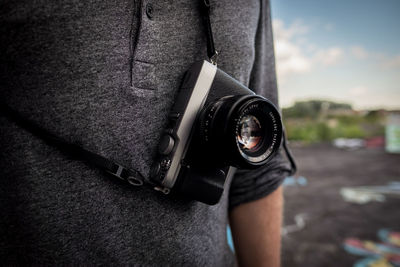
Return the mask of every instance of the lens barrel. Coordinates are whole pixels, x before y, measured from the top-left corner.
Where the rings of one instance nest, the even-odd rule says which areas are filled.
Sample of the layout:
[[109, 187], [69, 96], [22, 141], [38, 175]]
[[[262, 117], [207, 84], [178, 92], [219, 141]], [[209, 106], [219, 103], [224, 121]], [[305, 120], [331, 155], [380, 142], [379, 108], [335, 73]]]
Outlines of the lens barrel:
[[225, 163], [240, 168], [254, 168], [265, 164], [268, 160], [279, 148], [282, 136], [282, 127], [280, 115], [278, 111], [272, 103], [263, 97], [255, 95], [237, 95], [223, 97], [211, 103], [203, 109], [200, 115], [200, 129], [199, 133], [201, 142], [204, 147], [204, 155], [208, 155], [218, 161], [224, 159]]

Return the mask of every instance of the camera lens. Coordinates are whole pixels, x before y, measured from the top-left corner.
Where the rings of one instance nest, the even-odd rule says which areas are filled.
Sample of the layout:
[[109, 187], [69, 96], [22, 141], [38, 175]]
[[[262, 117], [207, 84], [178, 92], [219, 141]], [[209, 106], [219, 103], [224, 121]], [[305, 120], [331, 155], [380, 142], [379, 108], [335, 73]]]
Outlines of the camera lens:
[[255, 95], [246, 95], [244, 96], [230, 96], [221, 98], [211, 103], [204, 109], [200, 115], [200, 136], [205, 150], [206, 155], [214, 155], [214, 158], [218, 160], [225, 159], [227, 164], [241, 168], [251, 168], [265, 164], [274, 152], [278, 150], [282, 136], [282, 127], [279, 113], [273, 104], [265, 98]]

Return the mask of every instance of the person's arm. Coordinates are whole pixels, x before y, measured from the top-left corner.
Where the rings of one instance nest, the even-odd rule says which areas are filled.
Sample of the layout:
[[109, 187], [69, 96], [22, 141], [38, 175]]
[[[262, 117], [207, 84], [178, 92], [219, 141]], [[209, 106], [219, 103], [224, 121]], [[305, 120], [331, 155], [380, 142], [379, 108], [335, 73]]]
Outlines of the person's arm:
[[279, 188], [267, 196], [258, 200], [242, 204], [234, 208], [230, 213], [230, 224], [232, 232], [237, 259], [240, 267], [259, 267], [263, 266], [270, 267], [276, 267], [280, 266], [281, 230], [283, 202], [282, 191], [282, 187]]

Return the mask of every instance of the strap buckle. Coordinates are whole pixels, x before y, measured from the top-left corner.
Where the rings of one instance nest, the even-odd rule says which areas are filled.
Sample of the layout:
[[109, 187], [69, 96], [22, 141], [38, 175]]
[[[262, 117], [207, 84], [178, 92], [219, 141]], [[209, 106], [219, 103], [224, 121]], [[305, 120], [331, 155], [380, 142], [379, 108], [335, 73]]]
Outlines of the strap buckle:
[[217, 64], [219, 53], [216, 49], [215, 52], [210, 58], [211, 63], [216, 66], [217, 66]]
[[140, 186], [144, 184], [144, 180], [142, 179], [141, 175], [138, 175], [138, 173], [132, 170], [128, 169], [121, 165], [116, 163], [112, 163], [114, 164], [112, 170], [107, 170], [108, 173], [122, 180], [126, 181], [132, 185], [135, 186]]

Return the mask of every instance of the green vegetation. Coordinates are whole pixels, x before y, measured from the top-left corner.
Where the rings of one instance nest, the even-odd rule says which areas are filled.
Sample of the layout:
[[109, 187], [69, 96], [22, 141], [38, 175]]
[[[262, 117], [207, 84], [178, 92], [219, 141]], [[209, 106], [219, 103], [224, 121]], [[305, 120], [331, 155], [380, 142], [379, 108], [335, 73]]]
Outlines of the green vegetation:
[[354, 111], [349, 104], [337, 103], [328, 101], [317, 100], [297, 102], [293, 106], [282, 110], [284, 122], [289, 140], [298, 140], [312, 143], [315, 142], [330, 141], [336, 138], [366, 138], [384, 135], [384, 124], [386, 115], [384, 111], [376, 111], [362, 112]]
[[294, 106], [284, 109], [283, 110], [285, 118], [312, 118], [316, 119], [320, 114], [322, 112], [328, 110], [332, 111], [333, 110], [352, 110], [351, 105], [347, 104], [335, 103], [336, 102], [317, 100], [312, 100], [308, 101], [300, 101], [295, 103]]

